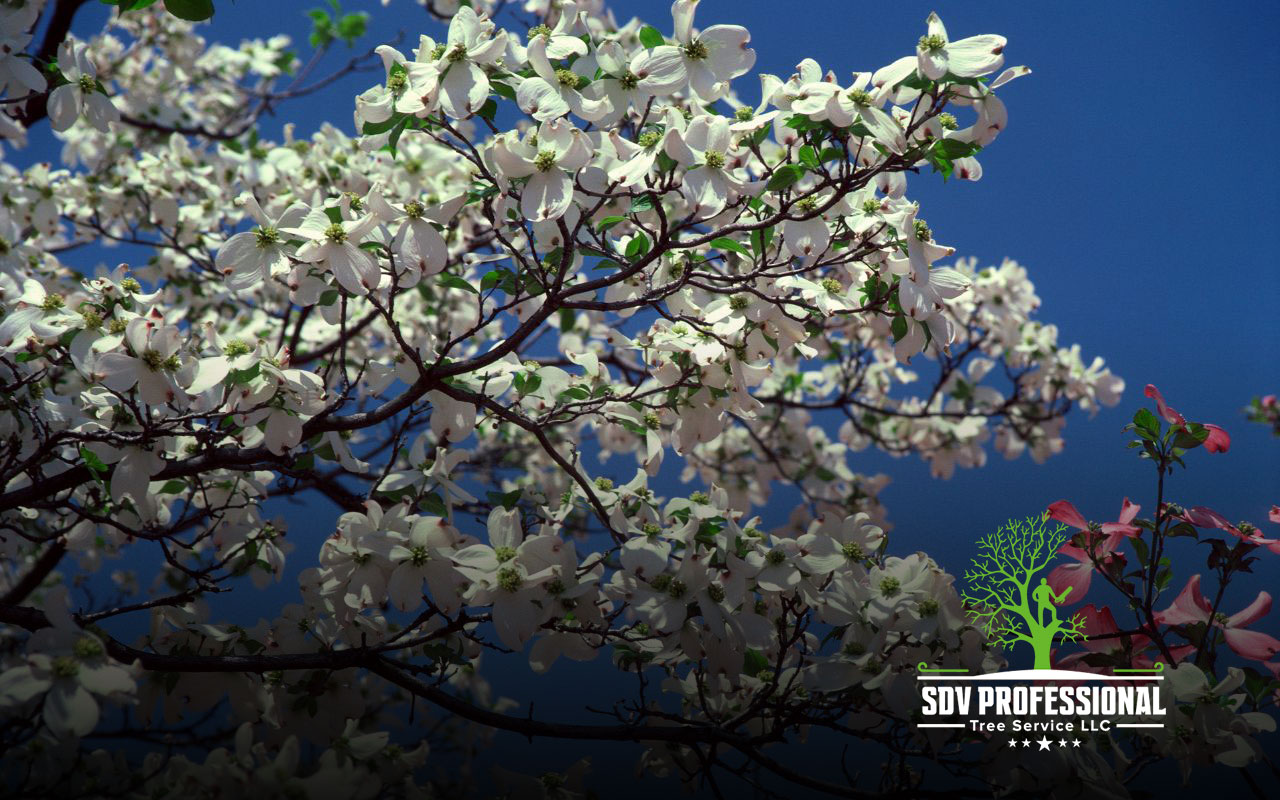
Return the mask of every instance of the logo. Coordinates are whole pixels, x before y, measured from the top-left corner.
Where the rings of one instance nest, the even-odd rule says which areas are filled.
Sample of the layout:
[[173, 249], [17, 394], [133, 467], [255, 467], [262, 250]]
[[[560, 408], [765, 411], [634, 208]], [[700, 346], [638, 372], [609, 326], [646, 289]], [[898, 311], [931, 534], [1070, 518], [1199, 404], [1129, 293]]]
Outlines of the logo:
[[1083, 639], [1084, 617], [1078, 613], [1065, 622], [1059, 619], [1057, 605], [1064, 603], [1073, 589], [1067, 586], [1060, 594], [1053, 591], [1045, 577], [1036, 577], [1048, 567], [1068, 537], [1062, 525], [1051, 531], [1046, 526], [1048, 515], [1012, 522], [978, 541], [979, 553], [964, 576], [970, 587], [960, 595], [969, 607], [969, 615], [992, 643], [1008, 649], [1025, 642], [1034, 652], [1034, 670], [1050, 670], [1052, 647], [1056, 638], [1065, 643]]
[[1160, 728], [1165, 712], [1159, 690], [1164, 665], [1160, 663], [1149, 669], [1114, 669], [1108, 674], [1052, 668], [1054, 645], [1083, 642], [1087, 636], [1085, 615], [1079, 612], [1064, 618], [1058, 607], [1068, 601], [1073, 589], [1069, 585], [1056, 592], [1045, 573], [1070, 537], [1065, 527], [1047, 528], [1048, 514], [1009, 523], [978, 541], [978, 551], [964, 577], [968, 587], [960, 593], [971, 619], [992, 644], [1004, 648], [1010, 656], [1031, 657], [1032, 669], [971, 675], [968, 669], [932, 667], [924, 661], [918, 665], [923, 720], [918, 728], [955, 728], [977, 733], [1009, 736], [1009, 746], [1042, 750], [1081, 747], [1081, 735], [1118, 728]]

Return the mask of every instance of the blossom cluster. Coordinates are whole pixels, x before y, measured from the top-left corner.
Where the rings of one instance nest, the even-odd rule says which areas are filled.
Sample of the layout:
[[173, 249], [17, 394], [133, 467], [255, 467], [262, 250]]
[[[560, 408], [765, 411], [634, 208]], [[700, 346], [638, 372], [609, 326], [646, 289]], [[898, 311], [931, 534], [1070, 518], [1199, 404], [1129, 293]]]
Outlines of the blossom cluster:
[[[114, 785], [128, 765], [80, 742], [113, 707], [168, 727], [205, 712], [227, 718], [207, 758], [146, 766], [151, 795], [178, 794], [197, 777], [245, 792], [324, 785], [407, 793], [426, 754], [388, 741], [390, 691], [407, 691], [482, 729], [526, 731], [479, 669], [496, 651], [546, 673], [559, 658], [611, 661], [657, 686], [679, 713], [641, 699], [618, 706], [614, 736], [655, 742], [642, 761], [653, 773], [696, 774], [700, 744], [722, 741], [753, 759], [778, 728], [865, 729], [911, 715], [919, 663], [990, 670], [1004, 657], [968, 620], [950, 575], [924, 553], [890, 554], [888, 513], [876, 497], [888, 477], [854, 472], [859, 450], [923, 457], [938, 478], [984, 464], [988, 449], [1041, 461], [1061, 450], [1066, 413], [1118, 403], [1125, 383], [1034, 316], [1040, 303], [1024, 267], [957, 258], [907, 195], [909, 178], [983, 179], [980, 154], [1009, 124], [999, 90], [1029, 70], [1005, 66], [1003, 36], [953, 37], [934, 14], [896, 62], [843, 76], [809, 59], [739, 95], [756, 59], [745, 27], [695, 24], [696, 0], [676, 0], [668, 27], [616, 19], [600, 2], [530, 2], [500, 25], [501, 3], [424, 2], [447, 26], [405, 50], [381, 45], [362, 62], [382, 78], [355, 98], [353, 116], [302, 134], [289, 123], [275, 140], [258, 127], [264, 111], [322, 88], [281, 37], [215, 45], [159, 7], [119, 11], [101, 32], [25, 58], [31, 26], [50, 5], [32, 0], [0, 8], [0, 93], [13, 101], [0, 133], [15, 148], [47, 121], [62, 143], [61, 164], [0, 162], [0, 536], [3, 639], [0, 680], [7, 760], [51, 781], [30, 791], [75, 794], [59, 764], [90, 763], [77, 777]], [[254, 622], [224, 620], [219, 593], [260, 589], [296, 574], [299, 600]], [[89, 597], [75, 580], [142, 554], [164, 559], [147, 585], [126, 567], [110, 573], [113, 598]], [[321, 532], [277, 512], [291, 498], [341, 509]], [[120, 244], [147, 257], [111, 268], [84, 262], [86, 248]], [[299, 764], [300, 741], [325, 750], [312, 772]], [[778, 497], [799, 497], [786, 519], [765, 518]], [[144, 634], [109, 627], [116, 618], [143, 618]], [[914, 756], [933, 739], [892, 741]]]

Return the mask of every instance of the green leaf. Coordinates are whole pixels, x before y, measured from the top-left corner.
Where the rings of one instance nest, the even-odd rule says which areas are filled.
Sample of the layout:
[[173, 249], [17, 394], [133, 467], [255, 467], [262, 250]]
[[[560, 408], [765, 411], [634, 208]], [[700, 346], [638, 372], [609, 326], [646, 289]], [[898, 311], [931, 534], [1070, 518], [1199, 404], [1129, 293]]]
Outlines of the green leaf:
[[483, 184], [478, 182], [472, 184], [467, 196], [467, 205], [478, 202], [498, 194], [499, 191], [496, 185], [488, 184]]
[[1199, 423], [1190, 422], [1183, 428], [1175, 428], [1174, 446], [1179, 448], [1190, 449], [1198, 447], [1208, 438], [1209, 430]]
[[479, 294], [479, 290], [469, 282], [460, 276], [444, 273], [438, 275], [438, 283], [446, 287], [464, 290], [475, 294]]
[[600, 220], [597, 226], [597, 230], [601, 232], [607, 231], [610, 228], [626, 220], [626, 218], [622, 216], [609, 216]]
[[756, 676], [763, 670], [768, 669], [770, 665], [767, 659], [759, 650], [749, 649], [744, 652], [743, 673]]
[[908, 333], [908, 324], [905, 316], [896, 316], [891, 323], [891, 332], [896, 342], [905, 338]]
[[173, 16], [190, 21], [203, 21], [211, 18], [214, 13], [214, 6], [212, 0], [164, 0], [165, 9]]
[[188, 487], [184, 481], [174, 479], [166, 482], [158, 491], [159, 494], [180, 494], [186, 491]]
[[805, 171], [804, 168], [798, 165], [787, 165], [777, 169], [766, 185], [767, 191], [781, 191], [793, 185], [803, 177]]
[[626, 257], [632, 259], [640, 257], [647, 253], [651, 247], [648, 238], [641, 232], [629, 241], [625, 251]]
[[356, 40], [364, 36], [370, 15], [366, 12], [357, 12], [344, 15], [338, 19], [336, 30], [337, 36], [349, 46], [353, 46]]
[[805, 146], [800, 149], [798, 154], [800, 162], [811, 169], [816, 169], [821, 165], [816, 152], [812, 146]]
[[420, 501], [419, 506], [423, 511], [436, 516], [445, 516], [447, 513], [442, 497], [438, 492], [433, 491], [429, 493]]
[[666, 41], [662, 33], [652, 26], [644, 26], [638, 33], [639, 40], [644, 47], [649, 48], [654, 48], [664, 45]]
[[81, 458], [85, 465], [91, 472], [95, 473], [95, 477], [99, 474], [105, 474], [108, 470], [107, 466], [99, 457], [86, 447], [82, 446], [79, 451]]
[[1150, 410], [1144, 408], [1138, 410], [1133, 417], [1133, 421], [1136, 431], [1145, 439], [1152, 439], [1158, 437], [1160, 433], [1161, 427], [1159, 420]]
[[939, 155], [948, 159], [953, 159], [967, 157], [975, 154], [981, 150], [981, 146], [969, 142], [965, 142], [955, 139], [943, 139], [936, 142], [934, 149]]
[[104, 4], [119, 7], [122, 12], [127, 11], [132, 11], [144, 9], [154, 4], [158, 0], [99, 0]]
[[535, 373], [517, 373], [514, 377], [513, 384], [518, 394], [523, 396], [531, 393], [535, 391], [540, 387], [542, 380], [540, 376]]
[[728, 237], [719, 237], [710, 242], [710, 247], [723, 251], [732, 251], [748, 257], [751, 255], [750, 251], [740, 243]]
[[654, 206], [653, 196], [650, 194], [645, 194], [641, 196], [633, 198], [630, 206], [629, 213], [634, 214], [643, 211], [652, 210]]
[[763, 254], [768, 249], [773, 237], [773, 225], [765, 228], [754, 230], [751, 233], [750, 238], [752, 251], [757, 257]]
[[397, 123], [393, 128], [388, 139], [387, 148], [391, 153], [394, 160], [398, 155], [397, 151], [398, 143], [402, 135], [408, 124], [409, 118], [406, 116]]
[[394, 114], [389, 118], [382, 122], [377, 123], [365, 122], [361, 131], [362, 135], [373, 135], [383, 133], [389, 131], [406, 120], [406, 115], [400, 114]]
[[522, 490], [517, 489], [511, 492], [504, 493], [493, 491], [489, 491], [486, 495], [489, 502], [495, 506], [500, 505], [507, 510], [511, 510], [515, 508], [522, 495]]

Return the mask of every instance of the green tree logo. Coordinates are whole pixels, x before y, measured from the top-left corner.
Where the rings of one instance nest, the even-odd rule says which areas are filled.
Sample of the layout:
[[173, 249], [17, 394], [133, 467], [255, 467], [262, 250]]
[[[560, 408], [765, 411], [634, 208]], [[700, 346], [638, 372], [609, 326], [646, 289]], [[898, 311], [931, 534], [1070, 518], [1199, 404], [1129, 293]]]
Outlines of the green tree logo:
[[1059, 595], [1054, 593], [1044, 577], [1036, 578], [1053, 560], [1062, 544], [1070, 538], [1062, 525], [1051, 531], [1045, 527], [1049, 516], [1045, 515], [1020, 521], [1011, 520], [1003, 527], [979, 540], [979, 553], [964, 576], [970, 588], [961, 594], [975, 623], [992, 642], [1010, 649], [1020, 641], [1030, 644], [1034, 652], [1034, 669], [1051, 669], [1050, 652], [1055, 639], [1066, 642], [1083, 639], [1084, 617], [1078, 613], [1064, 623], [1059, 619], [1056, 604], [1063, 603], [1071, 591], [1070, 586]]

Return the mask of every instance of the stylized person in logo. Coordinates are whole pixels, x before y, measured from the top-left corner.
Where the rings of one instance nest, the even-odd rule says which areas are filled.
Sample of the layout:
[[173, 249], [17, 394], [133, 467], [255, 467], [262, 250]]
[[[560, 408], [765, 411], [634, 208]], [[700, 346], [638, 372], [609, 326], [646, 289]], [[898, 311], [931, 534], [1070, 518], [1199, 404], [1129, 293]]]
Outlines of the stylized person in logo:
[[[1046, 578], [1041, 578], [1039, 585], [1032, 591], [1032, 599], [1037, 603], [1036, 618], [1042, 626], [1051, 627], [1059, 622], [1056, 606], [1063, 603], [1074, 587], [1068, 587], [1059, 595], [1054, 593], [1048, 584]], [[1048, 622], [1044, 621], [1044, 613], [1047, 609], [1051, 617]]]

